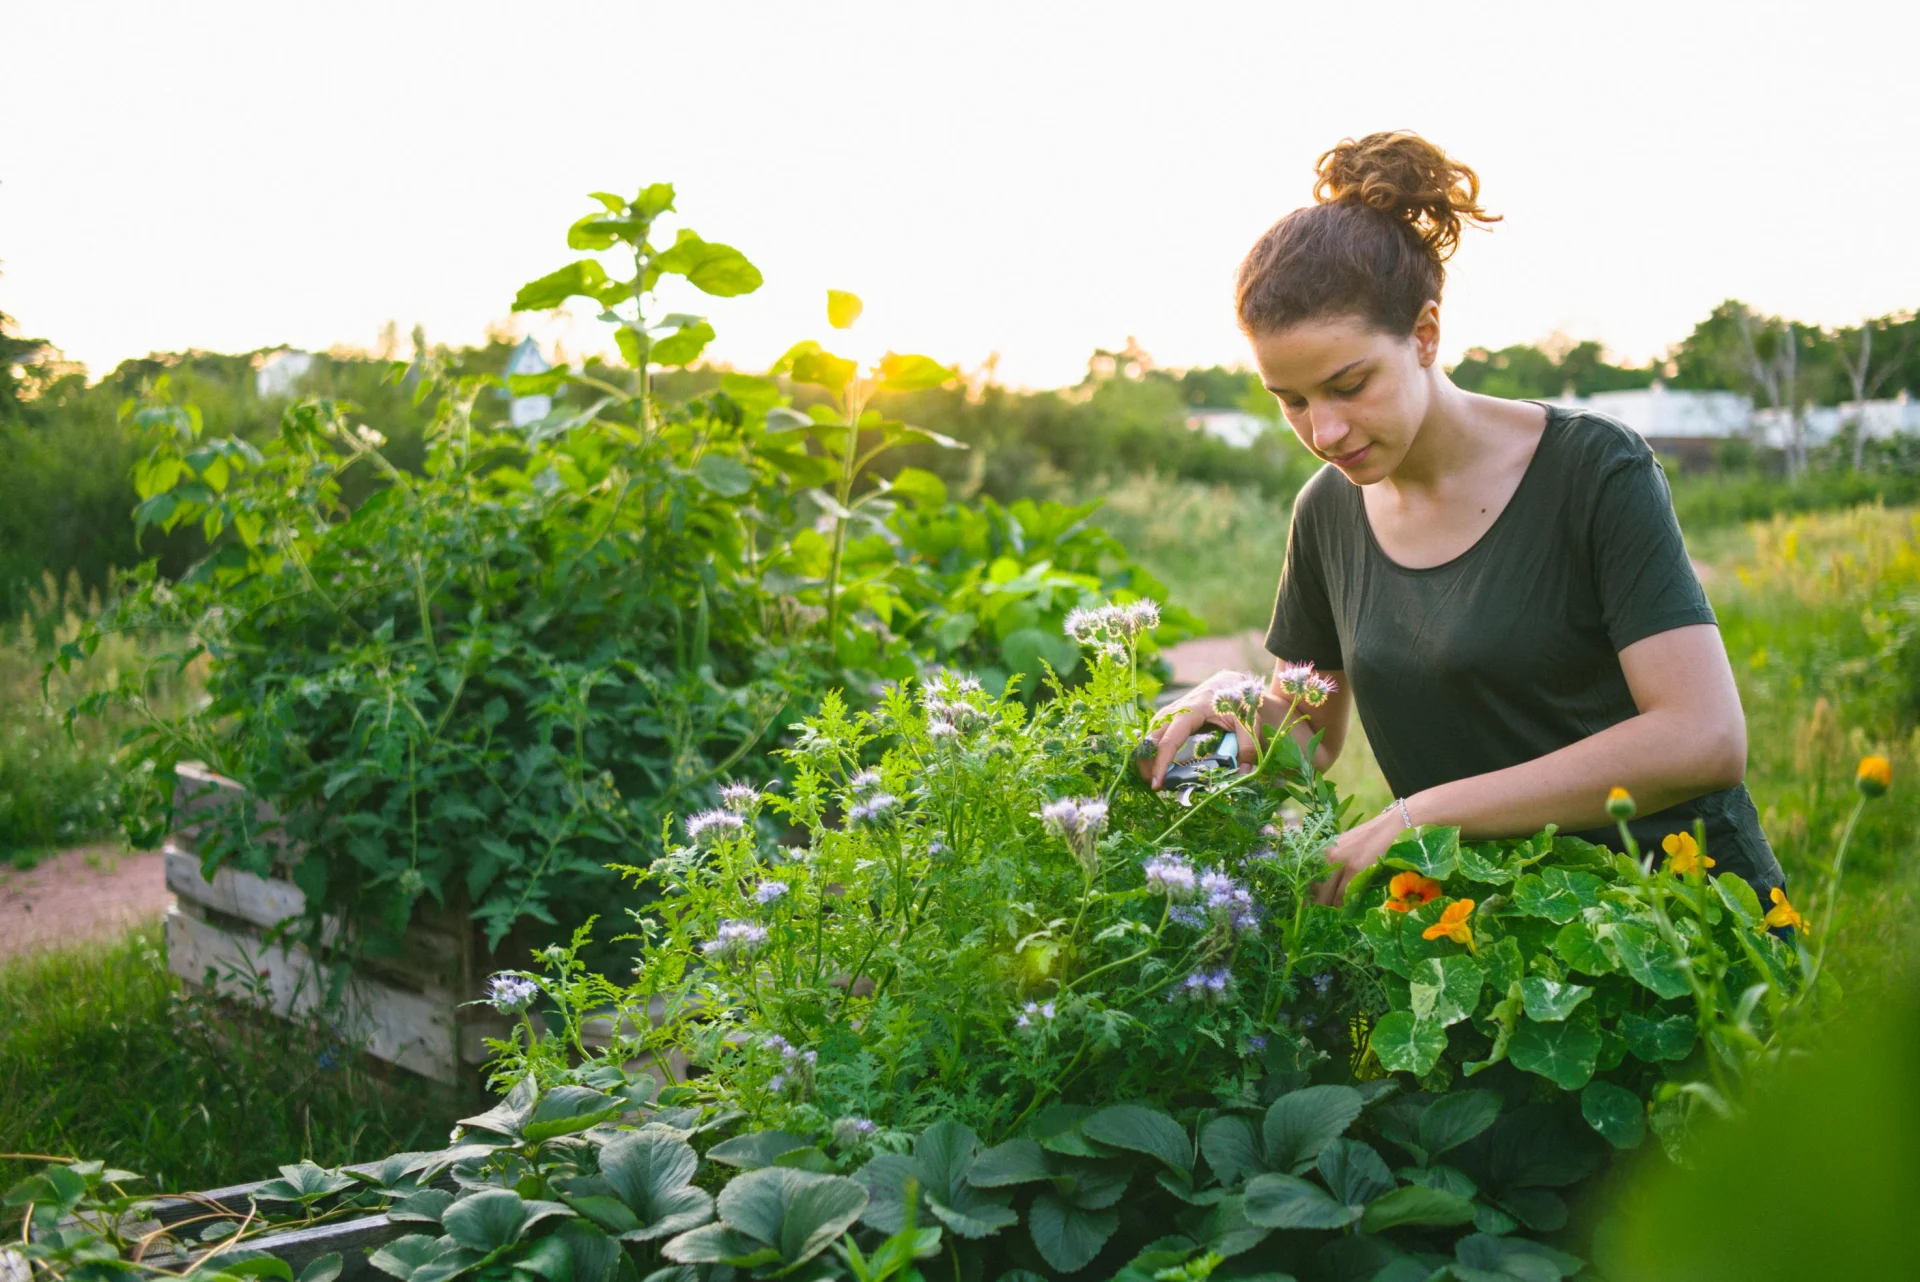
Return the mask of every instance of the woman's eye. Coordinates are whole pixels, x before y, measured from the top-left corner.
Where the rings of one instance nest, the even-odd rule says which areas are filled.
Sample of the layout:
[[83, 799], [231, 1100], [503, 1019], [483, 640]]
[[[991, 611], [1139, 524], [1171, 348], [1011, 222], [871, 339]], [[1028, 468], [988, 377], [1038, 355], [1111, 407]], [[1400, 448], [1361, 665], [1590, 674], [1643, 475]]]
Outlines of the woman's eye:
[[1335, 389], [1335, 394], [1342, 397], [1351, 397], [1357, 395], [1365, 389], [1368, 381], [1364, 379], [1352, 385], [1344, 388]]

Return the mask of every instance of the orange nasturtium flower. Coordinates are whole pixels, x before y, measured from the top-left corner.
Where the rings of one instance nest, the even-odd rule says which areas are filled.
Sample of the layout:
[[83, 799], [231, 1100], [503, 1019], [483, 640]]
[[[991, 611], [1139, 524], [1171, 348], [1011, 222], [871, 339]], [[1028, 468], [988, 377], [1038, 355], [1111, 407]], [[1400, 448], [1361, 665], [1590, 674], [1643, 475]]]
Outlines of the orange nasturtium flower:
[[1716, 861], [1701, 853], [1694, 837], [1690, 833], [1680, 832], [1667, 835], [1662, 841], [1662, 848], [1668, 857], [1667, 870], [1676, 875], [1684, 875], [1716, 866]]
[[1890, 788], [1892, 780], [1891, 763], [1885, 756], [1869, 755], [1862, 758], [1858, 765], [1856, 784], [1860, 792], [1868, 798], [1879, 798]]
[[1802, 916], [1790, 903], [1780, 888], [1776, 887], [1771, 890], [1771, 899], [1774, 906], [1765, 915], [1765, 925], [1772, 928], [1789, 927], [1801, 930], [1807, 929], [1807, 924]]
[[1471, 953], [1477, 953], [1472, 926], [1469, 920], [1476, 904], [1473, 899], [1459, 899], [1447, 905], [1438, 921], [1423, 931], [1423, 939], [1436, 940], [1444, 937], [1465, 945]]
[[1403, 913], [1408, 912], [1431, 901], [1442, 893], [1441, 884], [1416, 872], [1405, 871], [1395, 875], [1390, 881], [1389, 896], [1384, 905], [1389, 910]]

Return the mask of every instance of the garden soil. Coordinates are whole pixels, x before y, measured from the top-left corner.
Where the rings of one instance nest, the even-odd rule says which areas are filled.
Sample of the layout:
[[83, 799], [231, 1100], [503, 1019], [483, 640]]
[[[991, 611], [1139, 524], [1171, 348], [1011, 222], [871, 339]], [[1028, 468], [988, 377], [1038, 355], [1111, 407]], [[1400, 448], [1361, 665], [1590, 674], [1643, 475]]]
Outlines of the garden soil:
[[0, 959], [116, 937], [134, 926], [155, 923], [164, 915], [173, 900], [164, 883], [163, 856], [157, 852], [128, 852], [116, 843], [103, 843], [59, 853], [24, 871], [0, 865]]

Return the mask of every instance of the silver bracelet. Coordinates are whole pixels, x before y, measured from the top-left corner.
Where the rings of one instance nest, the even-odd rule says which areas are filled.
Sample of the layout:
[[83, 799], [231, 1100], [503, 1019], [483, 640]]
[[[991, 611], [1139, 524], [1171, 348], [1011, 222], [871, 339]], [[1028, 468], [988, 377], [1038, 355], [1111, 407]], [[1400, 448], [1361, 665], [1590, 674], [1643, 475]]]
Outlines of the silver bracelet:
[[1412, 829], [1415, 825], [1404, 799], [1395, 797], [1392, 804], [1398, 808], [1405, 828]]

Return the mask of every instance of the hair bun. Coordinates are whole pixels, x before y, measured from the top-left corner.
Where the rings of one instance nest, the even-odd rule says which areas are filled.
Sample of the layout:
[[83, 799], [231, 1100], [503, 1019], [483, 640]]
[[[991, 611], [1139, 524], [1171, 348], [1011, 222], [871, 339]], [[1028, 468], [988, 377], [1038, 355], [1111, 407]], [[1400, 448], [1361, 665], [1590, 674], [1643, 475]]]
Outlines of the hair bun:
[[1322, 204], [1345, 203], [1363, 205], [1404, 221], [1437, 262], [1444, 262], [1457, 248], [1465, 221], [1484, 225], [1500, 219], [1479, 206], [1479, 178], [1471, 168], [1452, 159], [1440, 148], [1410, 130], [1370, 134], [1358, 140], [1347, 139], [1322, 155], [1316, 163], [1315, 199]]

